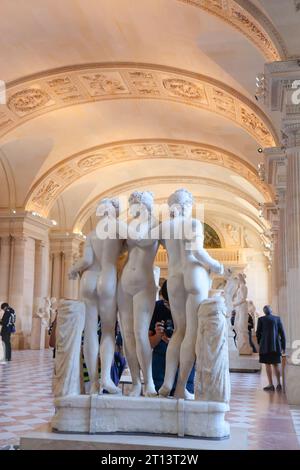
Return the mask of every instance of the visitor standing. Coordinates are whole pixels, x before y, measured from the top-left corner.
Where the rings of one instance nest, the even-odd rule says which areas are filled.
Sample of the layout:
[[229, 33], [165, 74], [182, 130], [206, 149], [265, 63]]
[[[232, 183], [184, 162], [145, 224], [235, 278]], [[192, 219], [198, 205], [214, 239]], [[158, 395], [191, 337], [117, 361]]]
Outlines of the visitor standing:
[[[158, 391], [163, 384], [166, 364], [166, 353], [169, 342], [174, 330], [174, 326], [169, 303], [167, 287], [167, 281], [165, 281], [161, 288], [161, 292], [162, 300], [158, 300], [156, 303], [155, 308], [149, 329], [149, 338], [151, 346], [153, 350], [152, 361], [152, 373], [156, 391]], [[194, 382], [195, 368], [194, 366], [188, 379], [186, 389], [190, 394], [194, 394]], [[177, 372], [174, 384], [170, 395], [173, 396], [175, 389], [177, 380], [178, 370]]]
[[263, 388], [266, 391], [274, 391], [275, 389], [272, 376], [272, 367], [273, 367], [277, 381], [276, 391], [281, 391], [282, 389], [280, 378], [280, 370], [279, 365], [281, 362], [281, 357], [285, 352], [286, 343], [285, 334], [281, 320], [278, 316], [273, 315], [271, 307], [267, 305], [263, 309], [265, 316], [259, 318], [258, 321], [256, 334], [259, 347], [259, 352], [260, 362], [265, 364], [269, 385]]
[[16, 317], [14, 309], [10, 307], [8, 303], [2, 303], [1, 308], [4, 312], [4, 313], [0, 322], [2, 327], [1, 328], [1, 332], [2, 342], [4, 343], [5, 355], [5, 361], [11, 361], [11, 334], [15, 332], [15, 325]]

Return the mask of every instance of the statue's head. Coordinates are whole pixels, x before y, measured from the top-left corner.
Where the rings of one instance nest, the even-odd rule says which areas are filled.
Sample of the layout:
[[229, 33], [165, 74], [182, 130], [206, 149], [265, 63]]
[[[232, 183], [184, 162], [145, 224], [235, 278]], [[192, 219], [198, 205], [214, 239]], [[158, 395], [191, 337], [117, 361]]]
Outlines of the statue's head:
[[170, 211], [171, 217], [182, 216], [187, 216], [187, 217], [191, 216], [193, 203], [193, 198], [192, 193], [185, 189], [181, 188], [172, 193], [168, 199], [168, 203]]
[[240, 283], [246, 284], [246, 275], [243, 273], [239, 273], [238, 275], [238, 279]]
[[98, 217], [102, 217], [107, 216], [113, 218], [117, 218], [119, 215], [119, 199], [115, 198], [105, 198], [101, 200], [100, 200], [97, 206], [96, 210], [96, 214]]
[[128, 201], [130, 214], [134, 217], [138, 217], [142, 214], [146, 212], [151, 213], [153, 208], [154, 200], [154, 196], [152, 192], [148, 191], [134, 191], [129, 197]]

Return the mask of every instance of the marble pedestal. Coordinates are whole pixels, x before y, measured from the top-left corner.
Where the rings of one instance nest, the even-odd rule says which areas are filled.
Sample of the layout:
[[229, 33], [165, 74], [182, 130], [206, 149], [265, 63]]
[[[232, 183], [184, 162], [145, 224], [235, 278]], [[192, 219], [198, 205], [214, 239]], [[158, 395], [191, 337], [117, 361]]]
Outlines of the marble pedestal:
[[291, 363], [289, 358], [285, 367], [285, 389], [287, 400], [290, 405], [300, 405], [300, 364], [296, 365]]
[[4, 361], [5, 357], [5, 352], [3, 343], [1, 337], [0, 338], [0, 362], [3, 361]]
[[229, 368], [231, 372], [256, 372], [261, 370], [261, 365], [259, 362], [259, 355], [254, 353], [250, 355], [240, 355], [236, 349], [235, 351], [229, 351]]
[[46, 326], [41, 318], [37, 317], [33, 317], [32, 321], [31, 340], [31, 349], [36, 350], [40, 350], [45, 348]]
[[103, 434], [99, 435], [68, 433], [61, 434], [52, 432], [47, 425], [45, 425], [34, 431], [27, 432], [21, 437], [20, 444], [21, 450], [99, 450], [113, 450], [117, 451], [124, 450], [247, 450], [248, 446], [248, 434], [245, 428], [232, 426], [231, 431], [230, 438], [221, 440], [202, 439], [172, 436], [146, 435]]
[[217, 402], [206, 402], [190, 400], [158, 398], [130, 397], [106, 395], [80, 395], [59, 398], [55, 400], [56, 413], [52, 421], [52, 431], [96, 434], [101, 433], [136, 433], [167, 434], [181, 436], [190, 436], [206, 438], [222, 439], [229, 437], [230, 431], [229, 425], [225, 420], [225, 414], [229, 409], [229, 405]]

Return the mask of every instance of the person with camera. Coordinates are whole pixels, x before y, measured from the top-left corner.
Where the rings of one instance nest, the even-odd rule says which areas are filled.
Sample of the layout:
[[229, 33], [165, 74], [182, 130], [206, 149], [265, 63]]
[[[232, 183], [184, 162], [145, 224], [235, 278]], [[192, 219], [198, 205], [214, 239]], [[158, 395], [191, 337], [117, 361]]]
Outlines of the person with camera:
[[[149, 329], [149, 338], [151, 346], [153, 350], [152, 359], [152, 373], [156, 391], [158, 391], [162, 385], [164, 381], [166, 362], [166, 353], [169, 342], [174, 330], [174, 326], [169, 303], [167, 287], [167, 281], [165, 281], [161, 288], [161, 292], [162, 300], [157, 300]], [[193, 367], [187, 383], [187, 391], [192, 394], [194, 393], [194, 380], [195, 368]], [[174, 384], [170, 395], [172, 396], [174, 393], [177, 381], [178, 370], [177, 372]]]

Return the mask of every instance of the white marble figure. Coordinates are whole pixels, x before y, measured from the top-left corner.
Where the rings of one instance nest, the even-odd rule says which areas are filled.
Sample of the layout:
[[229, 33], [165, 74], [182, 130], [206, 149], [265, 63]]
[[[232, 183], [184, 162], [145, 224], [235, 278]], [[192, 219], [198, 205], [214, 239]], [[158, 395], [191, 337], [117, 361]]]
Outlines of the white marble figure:
[[237, 334], [237, 347], [240, 355], [248, 355], [253, 353], [252, 349], [249, 343], [248, 326], [248, 305], [247, 298], [248, 290], [246, 284], [246, 275], [241, 272], [238, 276], [239, 285], [237, 291], [233, 300], [233, 304], [236, 314], [234, 325], [235, 330]]
[[225, 269], [225, 274], [226, 284], [224, 290], [224, 294], [227, 310], [227, 315], [230, 317], [234, 308], [233, 304], [234, 298], [236, 295], [239, 285], [239, 280], [238, 275], [233, 272], [230, 268]]
[[129, 210], [134, 219], [129, 225], [127, 244], [128, 248], [128, 256], [122, 272], [118, 287], [118, 307], [125, 352], [132, 379], [131, 396], [139, 396], [142, 390], [140, 374], [141, 368], [144, 380], [144, 396], [156, 396], [152, 375], [152, 352], [148, 336], [149, 328], [155, 305], [156, 293], [156, 288], [153, 269], [153, 265], [158, 247], [158, 240], [151, 238], [151, 230], [156, 227], [157, 223], [152, 214], [153, 202], [153, 194], [147, 191], [141, 192], [134, 191], [129, 198]]
[[49, 319], [49, 325], [55, 320], [57, 308], [57, 299], [54, 297], [44, 297], [44, 304], [43, 309], [45, 313], [45, 317], [48, 317]]
[[234, 334], [233, 330], [235, 326], [231, 324], [231, 318], [234, 307], [233, 303], [239, 286], [239, 279], [237, 274], [233, 272], [230, 268], [225, 269], [225, 274], [226, 284], [224, 290], [224, 296], [226, 305], [227, 313], [228, 333], [229, 339], [228, 337], [229, 350], [233, 351], [237, 350], [234, 340]]
[[229, 403], [230, 397], [230, 381], [229, 370], [228, 337], [226, 311], [227, 310], [223, 296], [217, 296], [206, 300], [201, 303], [198, 314], [198, 327], [196, 347], [196, 365], [195, 388], [195, 400]]
[[55, 397], [59, 397], [73, 395], [79, 395], [81, 390], [80, 383], [81, 346], [81, 341], [85, 320], [85, 306], [83, 302], [66, 299], [61, 299], [58, 306], [56, 333], [56, 344], [55, 365], [53, 385], [53, 392]]
[[50, 319], [50, 311], [48, 310], [42, 309], [44, 308], [39, 308], [37, 312], [33, 315], [33, 318], [38, 318], [41, 320], [41, 324], [46, 327], [50, 326], [49, 325]]
[[117, 284], [117, 261], [124, 242], [118, 235], [119, 200], [106, 198], [101, 200], [97, 208], [97, 214], [100, 218], [99, 222], [100, 226], [104, 227], [115, 224], [117, 236], [113, 237], [108, 233], [106, 238], [100, 239], [95, 230], [88, 235], [85, 244], [83, 257], [77, 261], [70, 271], [70, 278], [75, 279], [78, 274], [82, 273], [80, 285], [80, 299], [84, 301], [86, 309], [86, 319], [84, 331], [84, 356], [90, 380], [90, 394], [99, 393], [98, 366], [99, 346], [97, 328], [99, 315], [101, 323], [101, 341], [100, 346], [101, 368], [100, 393], [105, 390], [109, 393], [120, 393], [120, 389], [116, 387], [111, 378], [111, 369], [115, 348], [115, 326], [117, 318], [117, 304], [116, 300]]
[[[211, 286], [210, 272], [223, 273], [223, 267], [219, 262], [211, 258], [203, 246], [204, 238], [203, 227], [200, 221], [192, 218], [192, 212], [193, 198], [191, 193], [185, 189], [179, 189], [172, 194], [168, 200], [171, 218], [160, 225], [162, 241], [168, 253], [168, 292], [171, 310], [174, 323], [174, 332], [169, 343], [166, 356], [166, 370], [163, 384], [159, 391], [160, 396], [168, 396], [173, 386], [177, 368], [180, 363], [179, 372], [175, 396], [179, 398], [190, 398], [186, 388], [187, 381], [195, 360], [195, 350], [198, 320], [197, 315], [199, 306], [203, 300], [208, 298], [208, 293]], [[185, 234], [184, 226], [192, 227], [193, 233]]]

